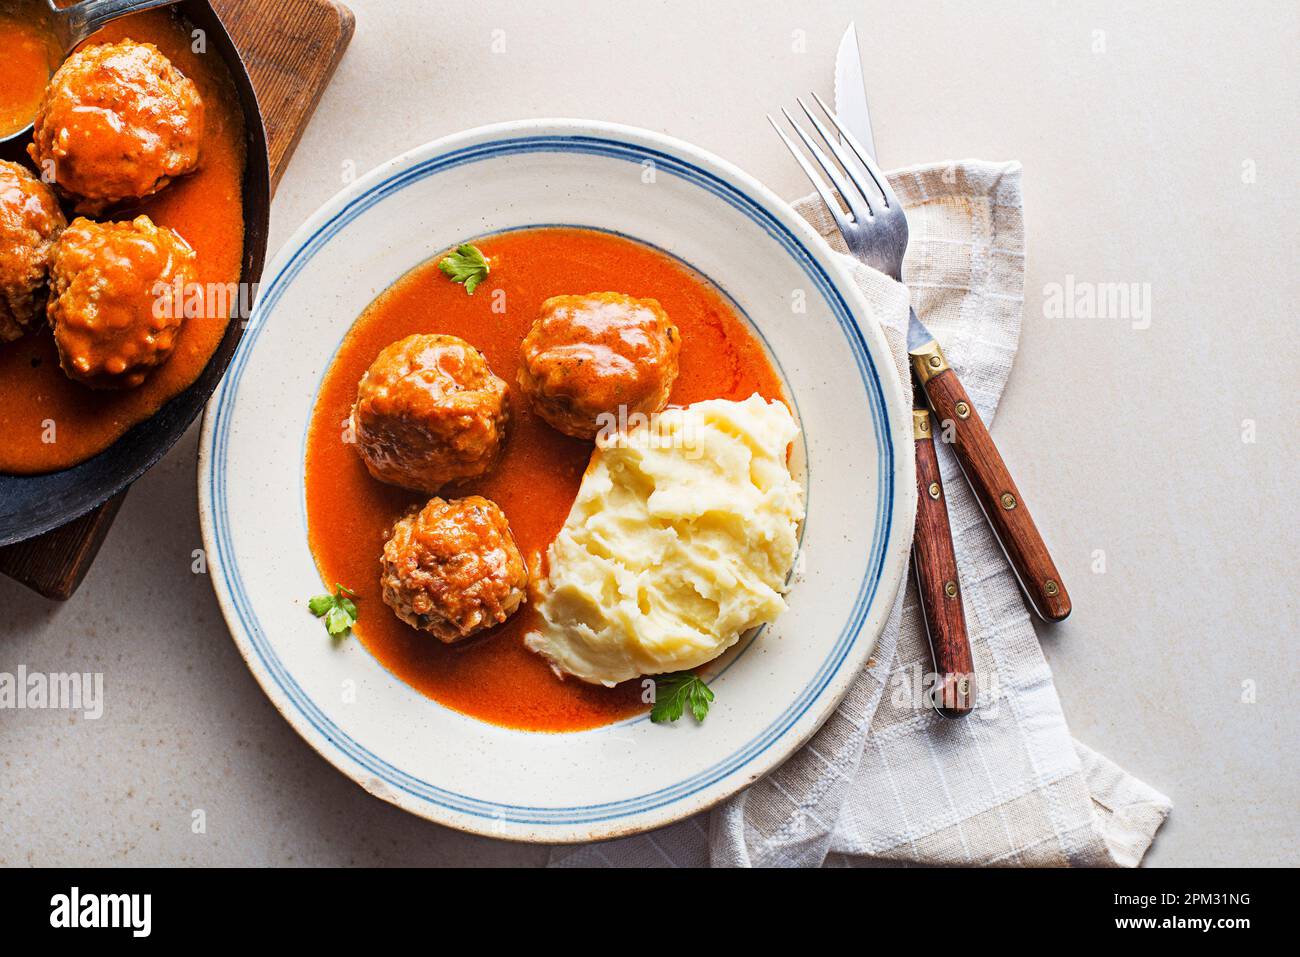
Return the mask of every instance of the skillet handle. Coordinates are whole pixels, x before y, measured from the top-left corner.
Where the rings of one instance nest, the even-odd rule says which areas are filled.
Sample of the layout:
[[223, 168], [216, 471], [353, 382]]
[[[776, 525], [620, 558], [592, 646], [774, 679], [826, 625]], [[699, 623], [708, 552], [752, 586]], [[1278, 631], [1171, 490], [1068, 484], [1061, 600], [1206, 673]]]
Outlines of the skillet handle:
[[955, 372], [948, 365], [936, 342], [932, 341], [910, 352], [913, 368], [928, 397], [940, 434], [950, 427], [954, 435], [952, 446], [959, 464], [1018, 579], [1022, 591], [1033, 611], [1046, 621], [1059, 622], [1068, 617], [1072, 608], [1066, 588], [1019, 490], [979, 414]]

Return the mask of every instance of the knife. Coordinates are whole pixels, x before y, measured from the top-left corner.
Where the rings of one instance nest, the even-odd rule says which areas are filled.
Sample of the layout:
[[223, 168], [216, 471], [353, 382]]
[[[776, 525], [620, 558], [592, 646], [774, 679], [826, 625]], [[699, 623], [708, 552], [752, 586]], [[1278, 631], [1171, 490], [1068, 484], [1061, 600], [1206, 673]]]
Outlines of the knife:
[[[926, 692], [932, 705], [945, 717], [963, 717], [973, 709], [975, 700], [974, 671], [946, 502], [935, 449], [933, 419], [925, 406], [924, 392], [914, 378], [913, 427], [918, 501], [912, 548], [912, 564], [921, 602], [922, 618], [932, 652], [936, 684]], [[841, 42], [836, 61], [835, 84], [835, 111], [842, 125], [855, 136], [873, 159], [875, 152], [859, 56], [855, 25], [851, 23]]]
[[[906, 344], [917, 384], [921, 387], [943, 436], [950, 435], [956, 459], [1013, 570], [1030, 608], [1046, 622], [1063, 621], [1071, 612], [1071, 603], [1063, 582], [1023, 498], [979, 414], [937, 342], [911, 310]], [[855, 28], [852, 22], [840, 43], [835, 66], [835, 110], [841, 120], [872, 156], [876, 155]]]
[[[974, 665], [962, 602], [961, 581], [958, 575], [943, 481], [939, 474], [939, 457], [935, 453], [935, 430], [922, 388], [913, 379], [916, 406], [911, 414], [917, 469], [917, 523], [911, 544], [911, 566], [917, 578], [920, 610], [935, 663], [936, 684], [929, 693], [933, 707], [947, 718], [959, 718], [970, 713], [975, 704]], [[873, 159], [876, 153], [858, 49], [858, 31], [850, 22], [835, 58], [835, 113]]]

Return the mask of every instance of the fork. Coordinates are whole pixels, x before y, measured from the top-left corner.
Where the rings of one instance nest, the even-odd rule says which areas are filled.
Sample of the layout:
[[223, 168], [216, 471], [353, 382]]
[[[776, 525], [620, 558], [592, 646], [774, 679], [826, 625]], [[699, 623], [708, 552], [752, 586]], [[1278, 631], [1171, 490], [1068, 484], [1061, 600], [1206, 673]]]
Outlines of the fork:
[[[1072, 606], [1060, 575], [1020, 493], [971, 399], [931, 334], [919, 320], [914, 309], [909, 309], [908, 350], [915, 379], [951, 444], [960, 467], [1009, 562], [1030, 607], [1046, 621], [1061, 621], [1069, 615]], [[852, 256], [901, 283], [909, 230], [902, 205], [874, 160], [815, 92], [812, 96], [834, 130], [834, 134], [801, 99], [796, 101], [835, 160], [831, 160], [785, 108], [781, 111], [821, 171], [821, 175], [769, 114], [768, 120], [794, 156], [830, 212]], [[933, 497], [933, 490], [925, 489], [921, 498]]]

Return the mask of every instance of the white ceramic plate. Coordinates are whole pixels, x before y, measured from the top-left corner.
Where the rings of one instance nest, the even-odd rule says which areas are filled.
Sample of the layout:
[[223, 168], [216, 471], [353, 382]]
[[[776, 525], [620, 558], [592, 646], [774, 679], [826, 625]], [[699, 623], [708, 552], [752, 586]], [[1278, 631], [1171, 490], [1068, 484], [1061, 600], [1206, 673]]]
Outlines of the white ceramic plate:
[[[233, 639], [272, 703], [313, 747], [366, 790], [415, 814], [464, 830], [515, 840], [565, 843], [607, 838], [657, 827], [707, 808], [777, 766], [826, 719], [873, 648], [905, 569], [916, 496], [908, 415], [883, 338], [866, 304], [823, 241], [779, 198], [735, 167], [683, 142], [644, 130], [587, 121], [535, 120], [479, 128], [411, 150], [355, 182], [322, 207], [290, 240], [267, 273], [249, 329], [205, 417], [199, 465], [199, 500], [209, 570]], [[356, 639], [332, 645], [305, 600], [323, 589], [307, 543], [303, 482], [304, 437], [321, 378], [355, 317], [404, 272], [460, 241], [507, 229], [556, 223], [615, 231], [663, 249], [711, 279], [748, 318], [777, 362], [805, 434], [796, 468], [807, 489], [807, 518], [787, 613], [712, 671], [716, 703], [706, 722], [656, 726], [643, 717], [590, 731], [557, 734], [513, 731], [465, 717], [423, 696], [383, 669]]]

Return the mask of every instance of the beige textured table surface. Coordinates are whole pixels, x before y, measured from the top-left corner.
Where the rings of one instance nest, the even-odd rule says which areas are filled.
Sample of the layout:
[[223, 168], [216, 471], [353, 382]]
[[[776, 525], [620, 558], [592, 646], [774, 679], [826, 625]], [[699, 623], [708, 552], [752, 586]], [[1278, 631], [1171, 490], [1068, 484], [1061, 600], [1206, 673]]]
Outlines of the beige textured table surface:
[[[734, 161], [788, 197], [807, 189], [762, 117], [810, 88], [829, 96], [834, 48], [851, 16], [863, 34], [879, 151], [886, 166], [963, 156], [1023, 161], [1030, 243], [1023, 343], [993, 431], [1046, 532], [1076, 604], [1070, 622], [1041, 633], [1074, 734], [1173, 797], [1176, 807], [1148, 859], [1151, 864], [1300, 864], [1295, 811], [1300, 804], [1300, 723], [1284, 689], [1297, 686], [1297, 585], [1295, 355], [1300, 137], [1295, 124], [1300, 6], [1278, 3], [966, 2], [617, 2], [479, 3], [464, 17], [435, 16], [417, 0], [354, 0], [357, 35], [283, 182], [273, 210], [272, 249], [355, 172], [427, 140], [476, 124], [537, 115], [587, 116], [635, 124], [681, 136]], [[89, 722], [58, 711], [0, 711], [0, 864], [541, 863], [545, 850], [469, 837], [422, 822], [369, 797], [315, 756], [266, 702], [229, 640], [206, 577], [191, 574], [191, 552], [200, 545], [194, 490], [195, 430], [133, 490], [89, 579], [71, 602], [58, 606], [0, 580], [0, 671], [104, 671], [107, 702], [103, 719]], [[1149, 316], [1052, 318], [1045, 288], [1067, 282], [1150, 284]], [[203, 810], [206, 833], [193, 834], [194, 811]]]

